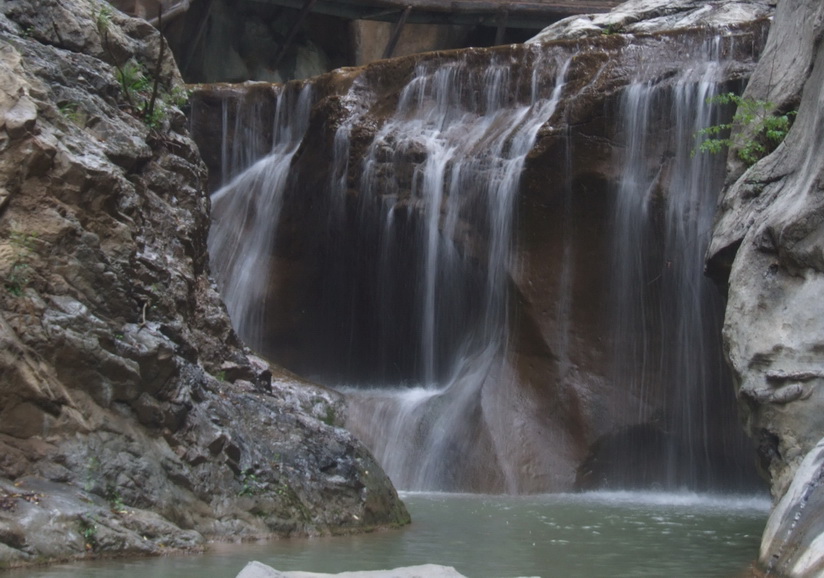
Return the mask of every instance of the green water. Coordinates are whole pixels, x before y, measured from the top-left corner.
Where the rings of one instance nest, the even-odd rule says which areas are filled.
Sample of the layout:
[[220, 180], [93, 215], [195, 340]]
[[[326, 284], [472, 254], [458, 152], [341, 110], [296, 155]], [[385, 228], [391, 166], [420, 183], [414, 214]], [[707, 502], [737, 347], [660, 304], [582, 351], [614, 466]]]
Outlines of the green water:
[[233, 578], [249, 560], [257, 560], [282, 570], [333, 572], [380, 569], [429, 563], [452, 566], [470, 578], [541, 576], [545, 578], [651, 577], [662, 578], [731, 578], [740, 574], [756, 556], [769, 505], [767, 498], [704, 496], [692, 494], [616, 493], [529, 496], [525, 497], [415, 493], [402, 495], [413, 517], [413, 524], [406, 529], [347, 537], [284, 540], [262, 544], [218, 545], [207, 555], [78, 563], [3, 573], [6, 578], [67, 578], [115, 576], [119, 578]]

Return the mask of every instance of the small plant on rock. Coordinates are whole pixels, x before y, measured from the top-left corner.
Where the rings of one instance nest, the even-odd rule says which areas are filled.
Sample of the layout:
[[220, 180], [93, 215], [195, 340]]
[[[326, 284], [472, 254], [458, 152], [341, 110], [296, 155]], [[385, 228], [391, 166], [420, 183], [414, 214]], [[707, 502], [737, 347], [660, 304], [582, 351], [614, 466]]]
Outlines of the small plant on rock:
[[106, 498], [109, 502], [111, 511], [116, 514], [125, 514], [129, 512], [117, 487], [109, 485], [106, 490]]
[[93, 16], [97, 28], [100, 33], [108, 32], [111, 24], [112, 13], [112, 7], [106, 2], [100, 2], [99, 8], [94, 12]]
[[[696, 134], [696, 138], [702, 139], [696, 148], [699, 152], [716, 154], [733, 147], [739, 159], [749, 167], [773, 151], [784, 140], [798, 111], [793, 111], [782, 114], [773, 114], [775, 106], [770, 102], [741, 97], [733, 93], [724, 93], [708, 99], [709, 103], [719, 105], [735, 105], [736, 111], [731, 122], [715, 125], [699, 130]], [[733, 128], [742, 128], [732, 139], [730, 135]]]
[[[133, 57], [124, 63], [120, 63], [110, 45], [110, 34], [112, 25], [110, 8], [102, 7], [96, 14], [95, 19], [102, 44], [116, 70], [116, 77], [121, 89], [127, 111], [144, 122], [149, 128], [156, 131], [160, 129], [168, 115], [170, 105], [180, 106], [188, 101], [188, 92], [179, 88], [166, 89], [161, 81], [162, 67], [167, 48], [165, 41], [161, 35], [157, 60], [149, 66], [145, 67]], [[162, 28], [162, 11], [158, 12], [158, 27]]]
[[85, 467], [85, 481], [83, 489], [88, 492], [92, 492], [97, 484], [97, 479], [100, 475], [101, 463], [98, 457], [94, 456], [90, 456], [87, 460]]
[[65, 119], [74, 124], [82, 127], [85, 124], [86, 116], [79, 106], [78, 102], [67, 102], [59, 106], [59, 112]]
[[11, 248], [9, 255], [10, 262], [3, 278], [3, 282], [4, 286], [9, 293], [16, 297], [22, 296], [31, 279], [31, 268], [29, 264], [38, 240], [36, 235], [27, 234], [18, 232], [11, 232], [9, 239], [9, 245]]
[[252, 496], [261, 493], [263, 489], [263, 484], [260, 482], [255, 474], [250, 468], [242, 472], [240, 477], [241, 481], [241, 488], [237, 496]]
[[133, 58], [125, 63], [122, 67], [118, 68], [116, 76], [128, 101], [134, 105], [136, 105], [145, 92], [151, 87], [151, 83], [145, 74], [141, 65]]
[[88, 519], [84, 517], [80, 519], [80, 532], [84, 542], [84, 546], [87, 551], [94, 551], [98, 545], [97, 532], [97, 525], [95, 519]]

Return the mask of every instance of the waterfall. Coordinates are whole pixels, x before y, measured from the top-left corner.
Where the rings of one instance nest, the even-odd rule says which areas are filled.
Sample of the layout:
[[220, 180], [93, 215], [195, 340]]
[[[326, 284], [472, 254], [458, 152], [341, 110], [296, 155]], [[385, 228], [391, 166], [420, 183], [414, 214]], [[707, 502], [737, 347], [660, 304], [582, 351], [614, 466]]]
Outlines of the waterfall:
[[[454, 53], [403, 60], [389, 90], [375, 89], [376, 76], [347, 81], [349, 71], [323, 78], [313, 90], [297, 83], [278, 90], [273, 117], [262, 116], [266, 138], [248, 129], [236, 110], [225, 109], [222, 173], [227, 182], [213, 196], [214, 225], [209, 241], [213, 269], [239, 335], [257, 351], [297, 373], [345, 393], [348, 407], [347, 426], [368, 445], [400, 489], [520, 493], [591, 486], [694, 488], [718, 487], [738, 476], [745, 448], [730, 417], [736, 410], [720, 347], [721, 296], [703, 276], [703, 259], [723, 170], [723, 159], [692, 154], [697, 130], [719, 121], [707, 100], [729, 76], [722, 54], [735, 54], [730, 37], [701, 44], [691, 37], [689, 66], [683, 67], [684, 52], [660, 61], [627, 45], [624, 55], [638, 65], [637, 80], [626, 85], [626, 68], [612, 69], [614, 54], [570, 53], [570, 46], [519, 48], [515, 56], [504, 51]], [[598, 82], [615, 74], [623, 91], [601, 96]], [[593, 107], [588, 126], [574, 124], [580, 102]], [[656, 36], [654, 51], [670, 41]], [[530, 179], [520, 182], [528, 162]], [[532, 228], [516, 228], [519, 217]]]
[[[251, 347], [262, 348], [265, 333], [263, 309], [270, 295], [271, 257], [290, 164], [306, 131], [311, 103], [311, 89], [308, 84], [298, 93], [283, 90], [276, 98], [272, 145], [269, 153], [260, 159], [262, 149], [259, 113], [255, 106], [245, 110], [247, 119], [238, 113], [232, 140], [227, 133], [229, 125], [228, 104], [224, 104], [222, 172], [225, 178], [237, 175], [212, 195], [213, 219], [208, 242], [212, 270], [225, 301], [234, 328]], [[227, 143], [235, 141], [246, 144], [228, 149]]]
[[[717, 288], [703, 274], [703, 264], [715, 212], [716, 196], [722, 185], [724, 159], [695, 153], [697, 131], [718, 122], [717, 112], [710, 100], [722, 78], [723, 64], [719, 59], [720, 37], [705, 46], [702, 58], [672, 83], [659, 85], [644, 80], [629, 85], [619, 106], [625, 144], [619, 161], [624, 168], [615, 197], [612, 226], [611, 285], [613, 292], [611, 314], [614, 330], [612, 380], [623, 385], [637, 409], [636, 426], [629, 428], [616, 460], [621, 463], [613, 474], [612, 485], [658, 485], [671, 488], [699, 488], [733, 486], [740, 480], [721, 480], [725, 474], [711, 467], [718, 459], [710, 453], [736, 452], [724, 446], [742, 443], [730, 428], [723, 428], [724, 415], [735, 415], [735, 405], [722, 356], [720, 332], [724, 304]], [[663, 127], [669, 127], [672, 142], [665, 142]]]
[[[388, 160], [394, 165], [403, 165], [412, 149], [421, 158], [412, 171], [411, 194], [422, 215], [419, 234], [421, 246], [418, 347], [420, 351], [419, 381], [406, 387], [348, 388], [351, 428], [365, 439], [392, 479], [402, 488], [420, 490], [473, 488], [471, 461], [492, 464], [505, 462], [505, 456], [496, 455], [496, 443], [484, 429], [482, 390], [505, 353], [507, 338], [508, 281], [510, 268], [513, 209], [524, 161], [534, 142], [538, 129], [552, 117], [559, 103], [570, 60], [556, 66], [556, 80], [549, 94], [542, 94], [537, 75], [533, 75], [528, 102], [512, 102], [511, 65], [492, 65], [481, 73], [469, 70], [460, 62], [438, 67], [420, 66], [402, 94], [396, 112], [373, 141], [364, 168], [365, 191], [374, 192], [384, 181], [378, 169], [391, 142], [393, 152]], [[478, 319], [460, 328], [461, 319], [450, 328], [449, 293], [463, 290], [461, 273], [472, 267], [482, 266]], [[485, 232], [483, 249], [460, 246], [458, 229], [470, 210], [475, 223], [481, 223]], [[442, 356], [444, 333], [459, 341], [452, 356]], [[393, 245], [391, 222], [397, 209], [392, 205], [386, 212], [386, 244]], [[499, 471], [501, 488], [515, 491], [508, 472]], [[477, 99], [465, 99], [466, 94], [477, 94]], [[534, 66], [547, 65], [539, 59]]]

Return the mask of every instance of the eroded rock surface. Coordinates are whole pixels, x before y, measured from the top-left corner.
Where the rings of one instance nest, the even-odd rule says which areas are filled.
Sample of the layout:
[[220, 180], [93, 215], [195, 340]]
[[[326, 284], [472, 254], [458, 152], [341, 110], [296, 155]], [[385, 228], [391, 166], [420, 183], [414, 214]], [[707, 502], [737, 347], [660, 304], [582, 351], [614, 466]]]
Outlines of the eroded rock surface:
[[[0, 343], [0, 567], [90, 554], [157, 553], [173, 548], [199, 549], [206, 539], [353, 531], [407, 522], [408, 516], [389, 482], [365, 448], [339, 427], [345, 411], [338, 395], [305, 383], [250, 355], [236, 337], [210, 278], [206, 248], [210, 204], [204, 190], [207, 171], [186, 131], [186, 119], [171, 96], [182, 83], [167, 49], [161, 61], [159, 35], [146, 21], [129, 19], [90, 0], [9, 1], [0, 5]], [[144, 122], [139, 88], [125, 87], [118, 77], [133, 58], [148, 77], [159, 76], [159, 114]]]
[[[824, 330], [821, 294], [824, 289], [824, 156], [821, 151], [824, 95], [824, 50], [820, 44], [824, 28], [824, 6], [814, 0], [780, 2], [765, 52], [744, 97], [771, 102], [777, 112], [799, 111], [794, 124], [783, 143], [771, 154], [748, 169], [731, 153], [729, 164], [731, 181], [724, 193], [710, 251], [709, 269], [728, 283], [729, 296], [724, 329], [725, 347], [733, 372], [745, 427], [757, 444], [760, 468], [771, 483], [774, 498], [782, 500], [774, 515], [781, 517], [794, 508], [799, 517], [781, 522], [783, 530], [769, 532], [762, 547], [762, 564], [785, 576], [816, 576], [824, 567], [819, 527], [809, 521], [821, 516], [819, 470], [799, 466], [813, 453], [820, 453], [819, 441], [824, 433], [824, 392]], [[797, 472], [803, 471], [804, 480], [796, 480]]]
[[630, 0], [619, 5], [610, 12], [603, 14], [571, 16], [545, 29], [531, 40], [532, 43], [563, 39], [596, 37], [601, 35], [622, 34], [647, 34], [706, 26], [715, 27], [729, 25], [736, 25], [744, 21], [767, 17], [771, 14], [777, 0], [716, 1], [688, 0], [667, 1], [657, 0]]

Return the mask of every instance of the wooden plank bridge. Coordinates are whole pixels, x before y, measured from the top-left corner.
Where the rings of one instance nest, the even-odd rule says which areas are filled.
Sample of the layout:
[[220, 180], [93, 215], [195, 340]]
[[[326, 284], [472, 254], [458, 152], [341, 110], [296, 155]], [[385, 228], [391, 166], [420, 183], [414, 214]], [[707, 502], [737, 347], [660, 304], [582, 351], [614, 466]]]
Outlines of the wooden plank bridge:
[[506, 28], [534, 29], [539, 30], [563, 18], [577, 14], [607, 12], [624, 0], [415, 0], [251, 0], [260, 3], [273, 4], [283, 7], [299, 9], [300, 13], [277, 59], [278, 63], [291, 43], [295, 34], [307, 16], [312, 13], [328, 15], [351, 20], [373, 20], [394, 22], [395, 26], [384, 53], [385, 58], [392, 56], [405, 23], [474, 26], [488, 26], [497, 28], [495, 44], [502, 44]]
[[[607, 12], [625, 0], [246, 0], [255, 3], [272, 5], [297, 10], [298, 14], [275, 60], [277, 65], [287, 52], [307, 17], [312, 14], [332, 16], [347, 20], [368, 20], [389, 22], [395, 25], [384, 53], [384, 58], [392, 56], [405, 24], [422, 24], [495, 27], [496, 31], [495, 44], [502, 44], [507, 29], [539, 30], [565, 17], [581, 14]], [[166, 22], [186, 12], [193, 0], [110, 0], [126, 11], [142, 17], [162, 13]], [[207, 7], [201, 28], [205, 26], [211, 7], [212, 0], [205, 0]], [[149, 20], [157, 27], [160, 23], [160, 17]]]

